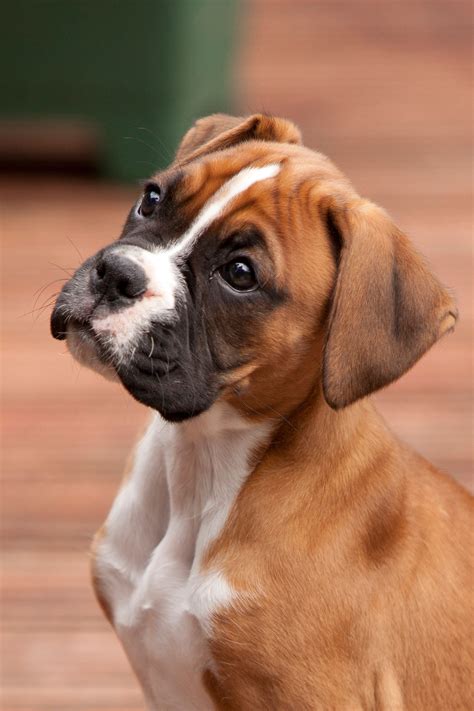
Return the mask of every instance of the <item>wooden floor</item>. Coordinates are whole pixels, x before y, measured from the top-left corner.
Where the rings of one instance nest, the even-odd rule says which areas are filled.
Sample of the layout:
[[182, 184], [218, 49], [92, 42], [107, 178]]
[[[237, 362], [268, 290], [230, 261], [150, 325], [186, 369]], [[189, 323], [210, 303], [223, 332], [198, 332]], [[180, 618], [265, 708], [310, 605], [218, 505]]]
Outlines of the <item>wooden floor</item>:
[[[75, 179], [18, 176], [1, 182], [2, 230], [6, 234], [3, 257], [3, 497], [2, 710], [7, 711], [118, 711], [143, 709], [141, 697], [118, 643], [98, 610], [89, 585], [87, 551], [92, 534], [104, 518], [118, 484], [124, 462], [146, 412], [116, 387], [73, 364], [63, 345], [49, 338], [48, 309], [31, 312], [61, 285], [65, 269], [77, 267], [83, 257], [115, 238], [136, 191]], [[351, 177], [361, 192], [384, 204], [416, 242], [442, 280], [456, 292], [462, 316], [455, 334], [443, 340], [401, 381], [378, 397], [381, 409], [396, 432], [471, 488], [471, 342], [472, 334], [469, 62], [469, 3], [412, 0], [306, 2], [300, 0], [249, 0], [236, 74], [241, 112], [263, 109], [293, 117], [302, 127], [308, 144], [329, 154]]]

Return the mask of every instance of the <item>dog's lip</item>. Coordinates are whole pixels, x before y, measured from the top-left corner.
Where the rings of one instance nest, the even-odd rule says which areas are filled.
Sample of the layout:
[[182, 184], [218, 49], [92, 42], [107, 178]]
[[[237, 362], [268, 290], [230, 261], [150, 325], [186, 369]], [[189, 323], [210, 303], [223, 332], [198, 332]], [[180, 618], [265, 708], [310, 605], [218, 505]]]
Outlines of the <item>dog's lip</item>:
[[90, 330], [92, 313], [96, 303], [83, 302], [79, 303], [73, 302], [65, 288], [58, 298], [51, 314], [50, 321], [50, 327], [51, 335], [57, 340], [66, 340], [68, 335], [68, 330], [73, 323], [78, 329]]
[[88, 320], [84, 318], [80, 318], [67, 312], [63, 304], [58, 303], [53, 310], [50, 321], [50, 327], [52, 336], [57, 340], [66, 340], [68, 332], [68, 328], [73, 324], [79, 329], [90, 330], [90, 324]]
[[109, 359], [105, 358], [97, 338], [91, 326], [83, 321], [73, 317], [68, 321], [67, 342], [67, 346], [72, 356], [81, 364], [97, 372], [110, 380], [117, 381], [118, 377], [117, 372]]
[[64, 312], [64, 307], [61, 303], [57, 303], [54, 308], [51, 315], [50, 323], [50, 327], [51, 333], [54, 338], [58, 340], [65, 340], [67, 336], [67, 328], [69, 320], [68, 316]]

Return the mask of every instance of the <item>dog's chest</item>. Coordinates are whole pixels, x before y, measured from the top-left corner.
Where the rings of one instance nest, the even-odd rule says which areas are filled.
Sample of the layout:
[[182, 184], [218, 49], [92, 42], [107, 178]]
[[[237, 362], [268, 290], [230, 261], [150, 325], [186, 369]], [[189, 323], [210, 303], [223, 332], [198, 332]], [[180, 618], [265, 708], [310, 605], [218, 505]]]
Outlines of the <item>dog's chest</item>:
[[264, 435], [263, 431], [245, 424], [222, 406], [215, 406], [210, 412], [188, 425], [168, 425], [156, 416], [139, 446], [132, 473], [117, 497], [105, 525], [105, 533], [96, 550], [95, 573], [100, 594], [111, 609], [113, 623], [143, 688], [149, 707], [153, 709], [212, 709], [212, 703], [202, 683], [203, 671], [212, 665], [207, 644], [214, 612], [231, 604], [234, 594], [229, 584], [218, 570], [202, 569], [202, 560], [210, 544], [220, 533], [236, 496], [249, 472], [249, 457]]

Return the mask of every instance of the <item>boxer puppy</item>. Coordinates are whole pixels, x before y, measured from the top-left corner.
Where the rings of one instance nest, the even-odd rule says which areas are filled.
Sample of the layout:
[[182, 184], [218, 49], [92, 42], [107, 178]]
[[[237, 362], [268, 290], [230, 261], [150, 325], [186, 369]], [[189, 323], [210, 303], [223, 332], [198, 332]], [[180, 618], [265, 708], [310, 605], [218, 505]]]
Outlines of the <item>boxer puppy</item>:
[[216, 114], [201, 120], [187, 133], [170, 168], [153, 176], [129, 214], [121, 237], [85, 262], [63, 289], [52, 315], [52, 331], [80, 362], [120, 381], [132, 396], [154, 411], [128, 476], [94, 545], [93, 579], [98, 598], [119, 637], [142, 686], [149, 709], [319, 710], [464, 711], [473, 708], [472, 651], [472, 499], [462, 488], [396, 439], [366, 397], [401, 376], [456, 322], [456, 305], [383, 209], [358, 196], [348, 181], [326, 157], [302, 146], [299, 130], [290, 122], [257, 114], [244, 120]]

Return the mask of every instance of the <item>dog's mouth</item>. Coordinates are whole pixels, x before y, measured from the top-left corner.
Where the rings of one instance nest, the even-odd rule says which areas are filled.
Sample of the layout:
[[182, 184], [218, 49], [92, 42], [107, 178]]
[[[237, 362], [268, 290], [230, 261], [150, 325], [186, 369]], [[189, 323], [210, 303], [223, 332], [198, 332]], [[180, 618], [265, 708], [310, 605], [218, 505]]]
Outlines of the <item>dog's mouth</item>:
[[80, 364], [93, 370], [109, 380], [115, 381], [119, 380], [116, 370], [102, 343], [94, 331], [88, 319], [76, 317], [70, 314], [66, 314], [59, 303], [54, 310], [51, 317], [51, 333], [56, 340], [65, 340], [71, 354]]
[[72, 321], [68, 329], [67, 343], [69, 350], [75, 359], [83, 365], [97, 372], [109, 380], [118, 381], [118, 375], [113, 365], [102, 351], [101, 346], [91, 327], [76, 321]]
[[[172, 326], [157, 322], [151, 322], [148, 329], [124, 349], [117, 348], [117, 332], [97, 329], [96, 310], [92, 310], [86, 318], [83, 314], [87, 305], [81, 305], [67, 296], [59, 300], [51, 316], [51, 331], [54, 338], [66, 341], [70, 353], [78, 362], [110, 380], [120, 382], [131, 395], [143, 404], [157, 410], [169, 421], [179, 421], [198, 414], [207, 408], [217, 395], [217, 385], [206, 386], [205, 373], [200, 371], [200, 361], [193, 360], [191, 350], [182, 348], [182, 339]], [[118, 318], [128, 319], [127, 309], [115, 312]]]
[[72, 314], [69, 313], [68, 310], [60, 297], [56, 303], [52, 312], [50, 322], [51, 335], [57, 340], [66, 340], [68, 333], [68, 325], [73, 323], [73, 321], [80, 325], [79, 319], [73, 319]]
[[[103, 275], [102, 253], [86, 262], [63, 288], [51, 316], [51, 333], [56, 340], [65, 340], [70, 353], [78, 362], [111, 380], [119, 381], [134, 398], [143, 404], [157, 410], [169, 421], [181, 421], [208, 409], [219, 395], [219, 372], [208, 344], [206, 331], [197, 327], [198, 318], [192, 300], [182, 296], [177, 304], [174, 291], [165, 292], [153, 284], [153, 272], [150, 277], [131, 259], [115, 249], [109, 253], [107, 265], [110, 273], [108, 282]], [[132, 251], [132, 257], [143, 256]]]

